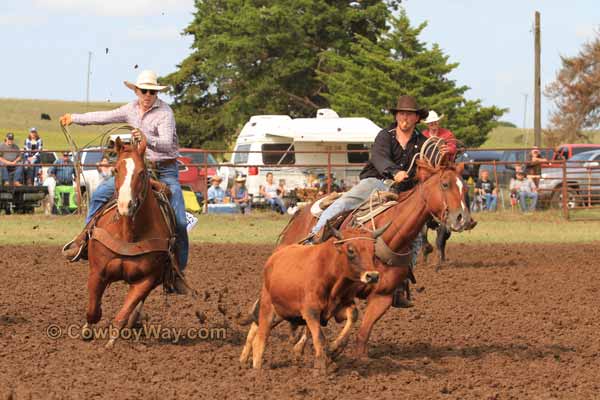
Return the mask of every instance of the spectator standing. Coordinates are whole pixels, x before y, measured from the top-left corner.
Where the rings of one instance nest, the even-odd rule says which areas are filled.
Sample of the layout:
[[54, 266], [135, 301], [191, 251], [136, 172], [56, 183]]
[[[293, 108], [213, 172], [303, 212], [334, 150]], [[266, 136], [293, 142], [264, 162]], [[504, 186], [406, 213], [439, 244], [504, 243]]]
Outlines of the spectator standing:
[[431, 110], [428, 114], [427, 118], [423, 121], [429, 128], [422, 133], [427, 138], [434, 137], [438, 137], [444, 140], [446, 144], [447, 148], [447, 152], [449, 159], [453, 161], [456, 155], [457, 150], [456, 141], [455, 135], [449, 130], [441, 127], [440, 120], [443, 119], [444, 115], [438, 115], [435, 111]]
[[224, 202], [225, 195], [225, 191], [219, 186], [223, 179], [219, 176], [213, 176], [211, 180], [211, 186], [208, 190], [207, 195], [208, 199], [208, 203], [213, 204], [219, 204]]
[[37, 128], [31, 127], [28, 136], [25, 140], [24, 145], [25, 154], [24, 152], [24, 159], [29, 166], [25, 169], [26, 183], [28, 185], [33, 185], [38, 174], [40, 167], [35, 164], [40, 164], [40, 153], [43, 149], [43, 142], [38, 133]]
[[541, 175], [542, 164], [548, 162], [548, 159], [542, 157], [539, 148], [535, 145], [530, 152], [530, 159], [528, 165], [528, 178], [532, 179], [536, 186], [538, 186]]
[[49, 169], [48, 174], [54, 177], [56, 182], [56, 186], [72, 186], [74, 180], [75, 174], [75, 170], [72, 162], [70, 158], [69, 152], [63, 152], [63, 156], [61, 159], [57, 159]]
[[3, 181], [4, 186], [8, 186], [11, 182], [10, 178], [12, 173], [12, 184], [15, 186], [22, 186], [21, 182], [23, 175], [23, 166], [19, 164], [22, 159], [19, 147], [14, 142], [14, 134], [9, 132], [6, 136], [4, 143], [0, 144], [0, 170], [1, 178]]
[[239, 206], [241, 214], [246, 214], [250, 212], [251, 205], [249, 196], [247, 188], [245, 187], [245, 183], [246, 179], [242, 176], [240, 176], [235, 179], [235, 184], [233, 188], [231, 188], [230, 194], [233, 202]]
[[496, 211], [497, 205], [497, 190], [493, 182], [489, 178], [489, 171], [483, 170], [481, 173], [481, 176], [477, 181], [475, 185], [475, 193], [481, 195], [485, 200], [486, 210], [491, 211]]
[[[535, 210], [537, 202], [538, 197], [537, 190], [535, 183], [531, 180], [525, 177], [525, 173], [522, 171], [518, 171], [516, 174], [516, 178], [512, 179], [510, 183], [510, 189], [513, 194], [514, 192], [519, 201], [520, 207], [523, 212], [529, 211], [532, 212]], [[527, 206], [527, 199], [531, 200], [529, 206]]]
[[278, 185], [273, 182], [274, 178], [272, 173], [268, 172], [266, 176], [266, 180], [265, 184], [260, 186], [259, 192], [265, 199], [272, 209], [281, 214], [284, 214], [287, 210], [285, 206], [281, 197], [284, 193], [284, 188]]

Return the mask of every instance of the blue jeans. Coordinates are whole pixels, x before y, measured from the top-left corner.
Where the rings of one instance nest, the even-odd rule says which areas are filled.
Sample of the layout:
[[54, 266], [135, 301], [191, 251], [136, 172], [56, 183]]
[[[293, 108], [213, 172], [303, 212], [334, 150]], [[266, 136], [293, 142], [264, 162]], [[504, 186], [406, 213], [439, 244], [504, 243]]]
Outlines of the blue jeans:
[[[535, 192], [519, 192], [519, 201], [520, 207], [523, 212], [528, 211], [533, 211], [535, 210], [538, 198], [538, 194]], [[530, 199], [530, 203], [529, 207], [527, 207], [527, 199]]]
[[343, 212], [354, 209], [366, 200], [374, 190], [388, 190], [388, 188], [381, 179], [373, 178], [367, 178], [362, 180], [356, 185], [346, 192], [327, 208], [323, 212], [320, 216], [318, 221], [311, 231], [314, 234], [320, 231], [330, 219]]
[[266, 200], [273, 210], [278, 211], [280, 211], [283, 215], [287, 210], [281, 198], [277, 197], [273, 197], [275, 198], [270, 198]]
[[0, 170], [1, 180], [5, 182], [10, 181], [10, 174], [13, 173], [13, 181], [21, 182], [23, 175], [23, 165], [13, 166], [7, 166], [1, 163], [0, 164]]
[[486, 193], [485, 196], [486, 207], [488, 211], [495, 211], [497, 207], [497, 196], [494, 194], [490, 193]]
[[[171, 196], [170, 203], [174, 211], [176, 222], [176, 249], [180, 270], [183, 272], [187, 264], [188, 259], [189, 245], [188, 236], [186, 227], [187, 225], [184, 200], [179, 182], [179, 173], [177, 164], [171, 164], [173, 165], [157, 168], [156, 173], [160, 181], [168, 186], [171, 192]], [[97, 211], [113, 197], [115, 190], [115, 180], [112, 176], [99, 185], [93, 194], [90, 202], [88, 214], [86, 218], [86, 225]]]

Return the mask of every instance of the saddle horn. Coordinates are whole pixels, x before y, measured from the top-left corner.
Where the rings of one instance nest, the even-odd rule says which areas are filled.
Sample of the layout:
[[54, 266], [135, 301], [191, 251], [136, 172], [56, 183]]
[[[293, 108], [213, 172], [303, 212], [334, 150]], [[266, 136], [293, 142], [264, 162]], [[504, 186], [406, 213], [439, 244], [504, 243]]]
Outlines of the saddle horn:
[[376, 239], [384, 233], [390, 226], [392, 222], [393, 221], [389, 221], [388, 223], [372, 232], [373, 238]]

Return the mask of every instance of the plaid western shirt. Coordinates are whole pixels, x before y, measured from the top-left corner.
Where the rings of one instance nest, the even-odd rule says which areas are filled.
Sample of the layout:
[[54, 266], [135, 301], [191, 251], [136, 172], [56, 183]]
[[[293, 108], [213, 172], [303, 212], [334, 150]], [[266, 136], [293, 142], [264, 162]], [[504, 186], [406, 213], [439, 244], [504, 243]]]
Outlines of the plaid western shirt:
[[138, 101], [135, 100], [114, 110], [108, 111], [91, 112], [83, 114], [72, 114], [72, 121], [77, 124], [84, 125], [118, 123], [126, 123], [141, 130], [147, 140], [147, 144], [146, 157], [151, 161], [162, 161], [171, 159], [175, 159], [179, 156], [178, 147], [179, 148], [174, 115], [172, 109], [163, 101], [157, 98], [150, 110], [142, 114], [138, 105]]

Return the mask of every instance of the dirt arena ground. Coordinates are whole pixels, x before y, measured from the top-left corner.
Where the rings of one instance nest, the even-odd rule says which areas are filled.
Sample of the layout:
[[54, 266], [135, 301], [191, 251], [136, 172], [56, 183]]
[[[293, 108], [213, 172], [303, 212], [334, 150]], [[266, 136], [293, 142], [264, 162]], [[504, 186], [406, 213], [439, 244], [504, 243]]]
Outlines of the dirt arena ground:
[[[262, 265], [270, 253], [271, 246], [231, 245], [193, 245], [189, 272], [190, 281], [201, 292], [201, 301], [195, 304], [190, 297], [167, 296], [157, 289], [146, 302], [149, 326], [158, 327], [161, 336], [118, 341], [113, 351], [103, 350], [104, 340], [85, 342], [76, 337], [85, 315], [87, 265], [63, 263], [57, 247], [0, 247], [0, 393], [3, 399], [63, 398], [334, 398], [365, 399], [369, 398], [516, 399], [591, 399], [600, 397], [600, 308], [600, 267], [597, 257], [598, 244], [574, 246], [557, 245], [477, 246], [449, 244], [449, 267], [436, 274], [430, 266], [418, 266], [415, 299], [416, 307], [409, 310], [390, 310], [373, 330], [369, 360], [355, 360], [348, 350], [338, 361], [339, 370], [326, 377], [313, 376], [311, 351], [307, 352], [303, 364], [293, 361], [284, 326], [277, 329], [265, 352], [265, 371], [259, 376], [237, 362], [246, 330], [235, 323], [241, 312], [249, 307], [258, 292]], [[105, 292], [102, 326], [115, 315], [124, 297], [125, 285], [116, 283]], [[175, 340], [173, 336], [162, 336], [170, 328], [195, 329], [195, 337]], [[201, 326], [194, 312], [198, 307], [209, 317]], [[338, 328], [329, 326], [326, 331], [330, 339]]]

